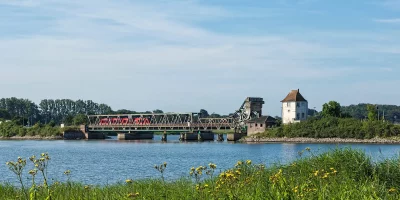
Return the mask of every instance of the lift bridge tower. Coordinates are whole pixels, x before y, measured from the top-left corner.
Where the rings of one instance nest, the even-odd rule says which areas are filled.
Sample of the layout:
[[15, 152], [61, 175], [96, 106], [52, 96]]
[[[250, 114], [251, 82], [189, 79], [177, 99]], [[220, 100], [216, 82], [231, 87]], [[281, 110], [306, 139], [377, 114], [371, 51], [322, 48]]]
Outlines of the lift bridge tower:
[[262, 116], [262, 107], [264, 103], [263, 98], [257, 97], [247, 97], [241, 106], [232, 116], [235, 122], [236, 126], [236, 128], [244, 128], [247, 121], [253, 119], [258, 118]]

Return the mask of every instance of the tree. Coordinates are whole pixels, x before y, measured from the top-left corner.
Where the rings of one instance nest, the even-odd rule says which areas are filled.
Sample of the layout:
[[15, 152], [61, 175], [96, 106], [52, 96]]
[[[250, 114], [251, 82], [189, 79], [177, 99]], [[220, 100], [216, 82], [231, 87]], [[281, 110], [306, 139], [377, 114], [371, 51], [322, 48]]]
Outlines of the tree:
[[375, 105], [369, 104], [367, 105], [368, 117], [369, 121], [373, 121], [377, 120], [377, 106]]
[[152, 112], [158, 114], [163, 113], [163, 111], [159, 109], [157, 109]]
[[200, 112], [200, 117], [202, 118], [209, 117], [208, 111], [204, 109], [201, 109]]
[[82, 114], [80, 114], [76, 115], [73, 119], [73, 121], [74, 125], [78, 126], [79, 125], [86, 125], [88, 123], [88, 119], [86, 115]]
[[341, 107], [339, 103], [335, 101], [331, 101], [329, 102], [324, 104], [323, 107], [322, 111], [322, 115], [325, 116], [340, 117], [341, 115]]
[[4, 109], [0, 109], [0, 118], [7, 120], [11, 119], [11, 115], [7, 112], [8, 111]]

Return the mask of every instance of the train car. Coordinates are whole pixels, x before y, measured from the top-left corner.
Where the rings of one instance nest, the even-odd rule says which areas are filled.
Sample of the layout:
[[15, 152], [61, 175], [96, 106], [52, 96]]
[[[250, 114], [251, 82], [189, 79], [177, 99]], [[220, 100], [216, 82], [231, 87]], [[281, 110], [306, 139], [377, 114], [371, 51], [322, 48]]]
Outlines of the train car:
[[150, 123], [149, 119], [145, 118], [135, 118], [134, 123], [136, 125], [150, 125]]
[[109, 125], [109, 119], [107, 118], [103, 118], [102, 120], [101, 118], [99, 125], [105, 126], [103, 125]]
[[120, 124], [120, 119], [118, 118], [112, 118], [111, 120], [111, 124], [116, 125]]
[[129, 118], [122, 118], [121, 121], [122, 126], [123, 125], [127, 125], [129, 122]]

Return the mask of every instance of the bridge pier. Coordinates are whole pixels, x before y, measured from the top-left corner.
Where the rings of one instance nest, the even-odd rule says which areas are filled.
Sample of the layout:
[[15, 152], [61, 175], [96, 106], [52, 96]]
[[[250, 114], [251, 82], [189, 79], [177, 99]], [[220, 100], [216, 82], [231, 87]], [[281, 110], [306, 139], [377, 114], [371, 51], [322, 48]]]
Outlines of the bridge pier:
[[198, 133], [198, 132], [196, 133], [185, 133], [181, 134], [180, 140], [189, 141], [213, 141], [214, 139], [214, 133], [210, 132], [202, 132]]
[[247, 136], [247, 134], [245, 133], [233, 133], [231, 134], [227, 134], [227, 141], [237, 141], [241, 139], [243, 137]]
[[167, 141], [167, 134], [164, 132], [162, 135], [161, 141]]
[[152, 133], [118, 133], [118, 140], [133, 140], [148, 139], [152, 139], [154, 138], [154, 134]]
[[224, 139], [223, 134], [218, 134], [217, 142], [218, 141], [224, 141]]
[[180, 133], [180, 138], [179, 139], [180, 141], [184, 141], [185, 139], [185, 133]]
[[105, 139], [105, 135], [103, 133], [97, 132], [86, 132], [88, 133], [84, 133], [86, 139]]

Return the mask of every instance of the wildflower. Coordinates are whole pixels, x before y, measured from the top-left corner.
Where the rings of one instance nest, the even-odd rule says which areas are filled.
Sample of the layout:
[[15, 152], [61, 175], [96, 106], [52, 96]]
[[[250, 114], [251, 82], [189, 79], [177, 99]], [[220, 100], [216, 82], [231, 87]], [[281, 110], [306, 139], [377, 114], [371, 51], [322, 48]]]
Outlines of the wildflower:
[[204, 185], [205, 189], [206, 188], [210, 186], [207, 184]]
[[125, 181], [128, 185], [129, 184], [133, 183], [133, 180], [132, 179], [128, 179]]
[[243, 164], [243, 162], [242, 161], [238, 161], [236, 165], [234, 166], [239, 166]]
[[30, 175], [35, 176], [37, 173], [37, 169], [33, 169], [35, 170], [30, 170], [29, 173]]
[[139, 196], [139, 192], [135, 192], [137, 193], [130, 193], [126, 196], [129, 198], [133, 198]]
[[71, 171], [69, 170], [67, 170], [63, 173], [66, 175], [70, 175]]
[[163, 164], [165, 168], [167, 165], [167, 163], [165, 162]]
[[90, 188], [90, 186], [89, 185], [85, 185], [84, 188], [84, 189], [89, 190]]
[[314, 176], [318, 176], [319, 170], [317, 170], [314, 172]]
[[241, 172], [238, 170], [237, 170], [234, 172], [238, 175], [241, 175]]
[[310, 151], [311, 150], [310, 147], [306, 147], [305, 149], [306, 151]]
[[330, 173], [325, 173], [323, 177], [322, 176], [323, 179], [328, 178], [329, 174]]
[[251, 165], [252, 161], [250, 160], [246, 160], [246, 164], [249, 165]]
[[389, 193], [394, 193], [398, 190], [396, 189], [392, 187], [391, 189], [390, 187], [389, 191], [388, 189]]
[[212, 163], [209, 163], [209, 167], [212, 169], [216, 169], [216, 165]]

